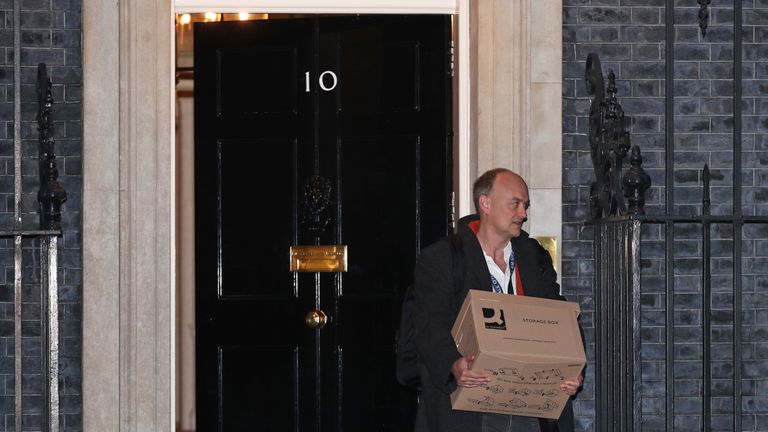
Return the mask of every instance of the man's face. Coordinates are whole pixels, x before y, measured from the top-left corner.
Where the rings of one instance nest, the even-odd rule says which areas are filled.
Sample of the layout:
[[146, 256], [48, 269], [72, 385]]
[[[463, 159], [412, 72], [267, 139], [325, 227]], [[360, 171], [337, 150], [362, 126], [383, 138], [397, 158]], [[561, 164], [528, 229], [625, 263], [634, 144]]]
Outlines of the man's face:
[[522, 225], [527, 219], [527, 210], [530, 205], [527, 184], [518, 176], [504, 172], [497, 175], [493, 186], [489, 194], [481, 197], [484, 201], [483, 210], [487, 217], [485, 222], [489, 224], [497, 233], [511, 237], [518, 237], [521, 233]]

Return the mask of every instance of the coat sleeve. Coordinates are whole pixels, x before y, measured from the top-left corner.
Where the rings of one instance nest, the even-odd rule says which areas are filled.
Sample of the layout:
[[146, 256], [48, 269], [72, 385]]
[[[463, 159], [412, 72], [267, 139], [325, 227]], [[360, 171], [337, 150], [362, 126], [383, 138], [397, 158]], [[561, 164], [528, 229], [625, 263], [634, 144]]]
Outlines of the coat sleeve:
[[415, 310], [414, 317], [416, 344], [419, 359], [426, 368], [432, 385], [443, 392], [449, 393], [456, 389], [456, 383], [451, 373], [451, 366], [461, 356], [450, 333], [457, 314], [457, 293], [464, 287], [453, 287], [451, 255], [447, 241], [443, 241], [423, 251], [417, 263], [414, 276], [415, 282], [414, 298], [415, 302]]

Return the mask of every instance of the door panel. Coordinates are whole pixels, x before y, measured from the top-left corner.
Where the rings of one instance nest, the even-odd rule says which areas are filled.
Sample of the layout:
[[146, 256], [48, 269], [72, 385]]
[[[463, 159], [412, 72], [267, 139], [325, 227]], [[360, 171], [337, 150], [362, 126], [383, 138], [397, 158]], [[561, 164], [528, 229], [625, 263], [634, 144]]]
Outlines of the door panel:
[[[218, 181], [220, 214], [217, 222], [220, 232], [219, 258], [222, 266], [219, 271], [221, 300], [237, 296], [270, 297], [274, 298], [294, 296], [293, 275], [285, 269], [287, 251], [293, 243], [293, 232], [294, 196], [288, 192], [272, 193], [254, 190], [253, 185], [283, 185], [289, 191], [295, 189], [296, 149], [296, 140], [288, 137], [281, 139], [219, 140], [218, 145]], [[254, 169], [255, 161], [266, 161], [285, 170]], [[263, 211], [257, 211], [255, 207], [248, 204], [266, 199]], [[254, 227], [253, 233], [259, 232], [258, 239], [243, 234], [250, 227]], [[253, 247], [259, 247], [258, 260], [254, 260]], [[290, 223], [275, 223], [276, 220]], [[254, 274], [261, 275], [255, 279]]]
[[[298, 420], [297, 378], [298, 366], [298, 357], [295, 348], [279, 348], [264, 346], [254, 348], [225, 346], [220, 349], [219, 407], [223, 425], [222, 430], [229, 432], [250, 432], [262, 430], [273, 431], [283, 430], [287, 432], [297, 430]], [[270, 374], [254, 374], [255, 358], [263, 359], [259, 366], [268, 369]], [[290, 392], [280, 393], [273, 389], [289, 388]], [[290, 393], [294, 397], [283, 397]]]
[[[348, 348], [344, 350], [343, 361], [344, 365], [368, 364], [369, 368], [355, 368], [345, 367], [344, 386], [342, 390], [343, 412], [351, 414], [343, 417], [343, 430], [348, 431], [386, 430], [394, 431], [413, 430], [404, 428], [411, 425], [400, 425], [401, 417], [395, 414], [399, 412], [398, 402], [401, 397], [399, 388], [392, 385], [389, 375], [376, 372], [391, 370], [394, 366], [391, 348], [368, 351], [360, 347], [356, 349]], [[366, 383], [362, 387], [359, 383]]]
[[[346, 77], [340, 85], [338, 110], [342, 108], [351, 115], [360, 114], [356, 117], [363, 117], [371, 110], [365, 109], [375, 105], [382, 114], [402, 111], [414, 112], [419, 110], [419, 83], [420, 77], [418, 73], [419, 55], [419, 47], [417, 42], [409, 42], [381, 43], [378, 50], [371, 50], [371, 42], [367, 43], [358, 41], [338, 46], [338, 62], [341, 66], [339, 77]], [[352, 80], [346, 79], [352, 76], [365, 78]]]
[[415, 112], [419, 110], [420, 102], [419, 81], [419, 44], [415, 42], [401, 42], [392, 44], [385, 44], [382, 48], [383, 65], [382, 84], [382, 105], [393, 111]]
[[[267, 47], [259, 49], [221, 49], [218, 53], [218, 71], [217, 78], [219, 90], [217, 104], [220, 116], [225, 117], [231, 116], [241, 117], [272, 113], [281, 114], [294, 113], [297, 109], [297, 91], [295, 78], [298, 74], [298, 51], [292, 47]], [[260, 65], [266, 60], [270, 63], [269, 67], [258, 66], [253, 68], [243, 68], [243, 64]]]
[[[411, 431], [415, 395], [396, 383], [394, 371], [395, 334], [403, 291], [410, 284], [417, 250], [446, 234], [450, 175], [451, 119], [449, 63], [450, 19], [443, 16], [345, 16], [309, 19], [197, 24], [195, 31], [197, 320], [198, 384], [198, 431]], [[338, 245], [348, 245], [347, 273], [290, 273], [288, 249], [294, 245]], [[323, 328], [308, 328], [303, 318], [310, 310], [324, 310], [331, 318]]]
[[418, 202], [420, 182], [418, 174], [419, 136], [384, 136], [363, 138], [353, 137], [339, 139], [338, 152], [339, 168], [337, 176], [339, 180], [340, 212], [338, 224], [341, 231], [341, 239], [355, 254], [355, 259], [350, 261], [349, 271], [343, 275], [345, 302], [348, 298], [363, 296], [375, 302], [382, 296], [393, 296], [410, 280], [418, 234], [418, 216], [416, 208]]

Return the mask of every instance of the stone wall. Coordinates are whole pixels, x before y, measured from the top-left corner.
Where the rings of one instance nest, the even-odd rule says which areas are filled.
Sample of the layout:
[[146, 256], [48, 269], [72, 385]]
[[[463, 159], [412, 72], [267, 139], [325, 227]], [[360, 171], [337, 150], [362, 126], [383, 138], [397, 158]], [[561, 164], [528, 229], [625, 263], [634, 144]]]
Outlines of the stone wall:
[[[648, 195], [647, 213], [665, 214], [665, 187], [665, 0], [565, 0], [563, 6], [563, 111], [563, 292], [582, 303], [591, 361], [594, 357], [593, 298], [594, 263], [591, 227], [587, 226], [589, 185], [594, 177], [586, 134], [589, 103], [583, 79], [586, 56], [592, 51], [600, 55], [605, 76], [611, 69], [617, 74], [618, 98], [631, 122], [632, 143], [642, 147], [645, 168], [652, 178], [653, 186]], [[733, 132], [733, 29], [734, 21], [733, 0], [712, 1], [707, 35], [702, 37], [698, 23], [698, 2], [675, 0], [674, 168], [675, 214], [701, 214], [703, 165], [708, 163], [712, 171], [712, 214], [733, 214]], [[680, 224], [675, 227], [674, 258], [674, 378], [674, 431], [701, 430], [702, 365], [701, 226], [696, 224]], [[742, 201], [743, 214], [768, 216], [768, 69], [768, 0], [743, 0], [743, 6]], [[768, 225], [744, 226], [741, 265], [743, 290], [741, 317], [742, 387], [742, 423], [744, 431], [768, 430], [768, 264]], [[642, 430], [663, 430], [666, 416], [665, 395], [667, 382], [664, 343], [668, 330], [665, 318], [665, 234], [664, 225], [645, 225], [642, 232]], [[732, 430], [733, 400], [733, 224], [723, 223], [712, 226], [712, 417], [712, 430]], [[576, 405], [579, 430], [594, 430], [594, 366], [590, 363], [588, 382]]]
[[[60, 386], [61, 430], [72, 431], [82, 430], [81, 363], [82, 339], [82, 264], [81, 241], [82, 175], [82, 63], [80, 0], [22, 0], [20, 17], [21, 63], [21, 83], [14, 83], [14, 1], [0, 0], [0, 133], [0, 231], [13, 228], [14, 199], [13, 195], [14, 173], [13, 151], [14, 85], [21, 85], [22, 119], [22, 227], [31, 229], [38, 228], [37, 203], [38, 173], [37, 160], [38, 148], [36, 79], [38, 62], [46, 62], [53, 85], [55, 135], [60, 181], [68, 193], [68, 200], [64, 206], [62, 224], [64, 234], [59, 243]], [[43, 394], [45, 383], [41, 374], [41, 368], [39, 260], [39, 240], [25, 239], [23, 243], [23, 376], [23, 430], [39, 431], [43, 418]], [[1, 239], [0, 247], [0, 332], [0, 431], [14, 430], [14, 248], [12, 239]]]

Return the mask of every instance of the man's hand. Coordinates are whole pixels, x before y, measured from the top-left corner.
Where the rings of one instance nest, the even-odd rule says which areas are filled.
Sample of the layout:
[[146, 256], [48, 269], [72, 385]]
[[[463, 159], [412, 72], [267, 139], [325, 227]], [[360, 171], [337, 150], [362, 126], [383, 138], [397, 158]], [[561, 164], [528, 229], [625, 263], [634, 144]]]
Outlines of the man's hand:
[[475, 358], [474, 354], [466, 357], [461, 357], [455, 361], [451, 369], [451, 371], [460, 387], [466, 387], [468, 388], [482, 386], [490, 383], [490, 378], [486, 375], [482, 373], [470, 370], [472, 363]]
[[562, 383], [560, 385], [560, 389], [566, 393], [570, 396], [575, 395], [581, 387], [583, 383], [583, 375], [579, 374], [576, 378], [567, 379]]

